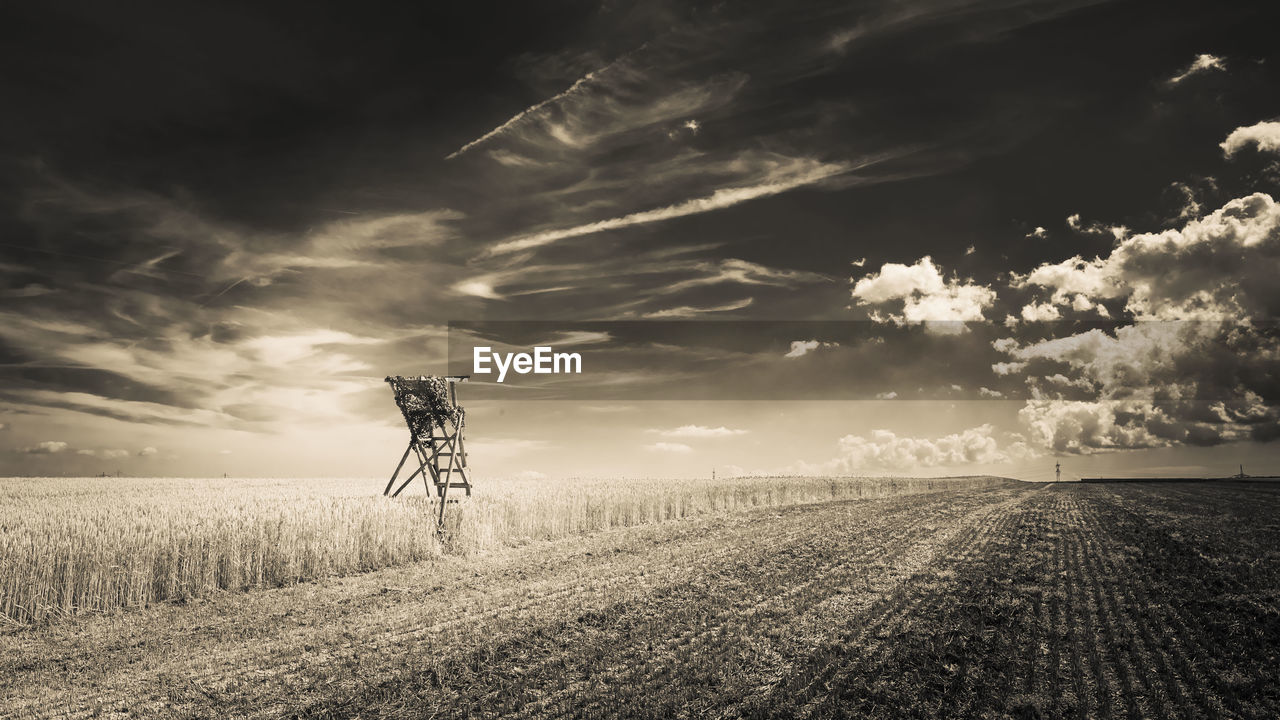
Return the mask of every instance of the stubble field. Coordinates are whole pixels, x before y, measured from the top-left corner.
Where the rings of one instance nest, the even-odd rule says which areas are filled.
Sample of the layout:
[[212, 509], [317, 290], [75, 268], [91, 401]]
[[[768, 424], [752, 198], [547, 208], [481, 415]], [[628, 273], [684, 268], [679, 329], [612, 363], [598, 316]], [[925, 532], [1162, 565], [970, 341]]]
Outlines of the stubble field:
[[316, 582], [48, 623], [0, 634], [0, 716], [31, 717], [806, 717], [1280, 717], [1280, 514], [1280, 487], [1263, 483], [1036, 485], [1005, 481], [888, 497], [842, 499], [694, 514], [679, 519], [573, 534]]

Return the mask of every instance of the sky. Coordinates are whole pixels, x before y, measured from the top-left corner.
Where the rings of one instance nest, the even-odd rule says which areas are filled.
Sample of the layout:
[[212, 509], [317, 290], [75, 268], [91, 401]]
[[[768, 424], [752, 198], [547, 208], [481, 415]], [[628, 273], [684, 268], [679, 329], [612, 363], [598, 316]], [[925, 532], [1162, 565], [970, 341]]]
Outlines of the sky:
[[810, 3], [591, 2], [325, 5], [314, 3], [38, 3], [0, 9], [0, 324], [0, 475], [389, 476], [408, 436], [384, 376], [463, 372], [477, 344], [514, 352], [544, 344], [583, 355], [582, 374], [474, 380], [460, 387], [476, 477], [687, 476], [750, 474], [930, 475], [992, 473], [1028, 479], [1101, 475], [1280, 473], [1280, 204], [1280, 64], [1273, 32], [1280, 10], [1267, 3], [913, 1]]

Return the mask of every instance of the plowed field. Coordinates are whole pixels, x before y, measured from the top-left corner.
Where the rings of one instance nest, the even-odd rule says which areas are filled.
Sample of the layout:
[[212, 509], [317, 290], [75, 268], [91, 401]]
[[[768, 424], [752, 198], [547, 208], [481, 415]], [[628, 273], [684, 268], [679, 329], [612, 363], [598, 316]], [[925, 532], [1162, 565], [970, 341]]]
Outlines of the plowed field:
[[840, 501], [718, 515], [610, 531], [465, 557], [310, 584], [69, 621], [0, 635], [0, 715], [20, 717], [654, 717], [1008, 717], [1129, 718], [1280, 717], [1280, 485], [1242, 483], [1017, 485], [881, 499]]

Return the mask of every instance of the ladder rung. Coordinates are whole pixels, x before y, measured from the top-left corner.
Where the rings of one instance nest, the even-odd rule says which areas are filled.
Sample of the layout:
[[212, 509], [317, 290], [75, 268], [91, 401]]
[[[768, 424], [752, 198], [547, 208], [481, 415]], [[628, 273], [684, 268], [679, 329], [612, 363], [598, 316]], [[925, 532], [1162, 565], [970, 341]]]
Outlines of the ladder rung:
[[[471, 485], [468, 483], [449, 483], [448, 486], [451, 489], [457, 488], [460, 489], [470, 489]], [[436, 486], [438, 489], [444, 487], [444, 483], [436, 483]]]

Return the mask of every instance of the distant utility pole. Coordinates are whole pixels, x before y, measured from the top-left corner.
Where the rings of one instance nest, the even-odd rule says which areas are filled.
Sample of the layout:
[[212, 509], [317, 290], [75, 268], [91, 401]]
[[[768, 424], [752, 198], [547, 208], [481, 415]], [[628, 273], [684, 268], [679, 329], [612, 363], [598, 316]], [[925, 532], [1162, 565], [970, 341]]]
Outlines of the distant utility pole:
[[1060, 463], [1055, 463], [1055, 467], [1056, 481], [1061, 482], [1061, 467]]
[[716, 473], [715, 468], [713, 468], [712, 473], [712, 478], [713, 482], [715, 481], [716, 477]]

